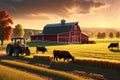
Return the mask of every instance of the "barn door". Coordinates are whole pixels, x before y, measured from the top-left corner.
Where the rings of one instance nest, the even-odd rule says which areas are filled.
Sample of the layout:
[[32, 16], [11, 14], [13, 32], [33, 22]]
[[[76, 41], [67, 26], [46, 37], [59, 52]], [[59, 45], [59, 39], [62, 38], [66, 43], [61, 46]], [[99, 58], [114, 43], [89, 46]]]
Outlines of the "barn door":
[[78, 42], [78, 36], [72, 36], [72, 43], [74, 43]]

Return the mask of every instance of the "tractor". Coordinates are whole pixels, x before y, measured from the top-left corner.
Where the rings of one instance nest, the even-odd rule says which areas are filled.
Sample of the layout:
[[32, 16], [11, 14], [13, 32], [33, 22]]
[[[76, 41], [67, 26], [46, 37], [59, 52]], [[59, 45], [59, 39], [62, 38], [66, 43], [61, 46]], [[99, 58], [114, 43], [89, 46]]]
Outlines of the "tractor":
[[11, 41], [11, 43], [7, 44], [6, 51], [6, 55], [9, 56], [19, 56], [20, 53], [21, 55], [25, 53], [26, 55], [30, 55], [30, 51], [28, 47], [29, 46], [25, 44], [25, 39], [23, 38], [12, 38]]

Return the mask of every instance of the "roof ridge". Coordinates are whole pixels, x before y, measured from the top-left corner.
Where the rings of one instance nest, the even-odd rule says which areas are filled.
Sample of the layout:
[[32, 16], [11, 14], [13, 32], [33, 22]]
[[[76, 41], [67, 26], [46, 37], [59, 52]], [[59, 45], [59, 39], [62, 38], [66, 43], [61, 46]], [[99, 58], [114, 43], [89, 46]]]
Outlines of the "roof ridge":
[[[67, 22], [64, 24], [68, 24], [72, 23], [70, 24], [75, 23], [75, 24], [79, 22]], [[52, 24], [46, 24], [49, 25], [58, 25], [62, 23], [54, 23]]]

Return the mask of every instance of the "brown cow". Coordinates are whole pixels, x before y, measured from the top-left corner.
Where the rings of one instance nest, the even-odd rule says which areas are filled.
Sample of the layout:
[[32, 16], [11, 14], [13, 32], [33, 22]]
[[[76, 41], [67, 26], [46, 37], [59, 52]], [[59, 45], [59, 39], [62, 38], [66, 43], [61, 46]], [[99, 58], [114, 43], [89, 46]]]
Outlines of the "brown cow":
[[64, 61], [70, 59], [72, 59], [73, 62], [75, 60], [73, 56], [71, 55], [69, 51], [56, 50], [53, 51], [54, 59], [54, 60], [58, 60], [59, 57], [59, 59], [64, 58]]
[[43, 46], [37, 46], [36, 48], [36, 52], [37, 54], [40, 50], [43, 54], [44, 53], [48, 50]]
[[107, 47], [109, 48], [113, 48], [114, 47], [119, 48], [119, 43], [109, 43], [111, 44]]

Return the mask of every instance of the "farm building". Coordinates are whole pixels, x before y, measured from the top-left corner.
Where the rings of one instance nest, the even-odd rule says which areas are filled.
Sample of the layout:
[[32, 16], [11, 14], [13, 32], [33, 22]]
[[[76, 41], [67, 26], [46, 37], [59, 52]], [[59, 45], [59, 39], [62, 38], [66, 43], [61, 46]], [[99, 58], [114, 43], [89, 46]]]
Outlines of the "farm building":
[[61, 42], [76, 43], [87, 43], [88, 41], [88, 36], [82, 33], [81, 34], [81, 30], [78, 24], [78, 22], [76, 22], [66, 23], [65, 20], [61, 20], [61, 23], [55, 24], [47, 24], [44, 28], [42, 32], [42, 33], [35, 35], [31, 36], [31, 41], [40, 41], [55, 42], [59, 42], [57, 43]]

